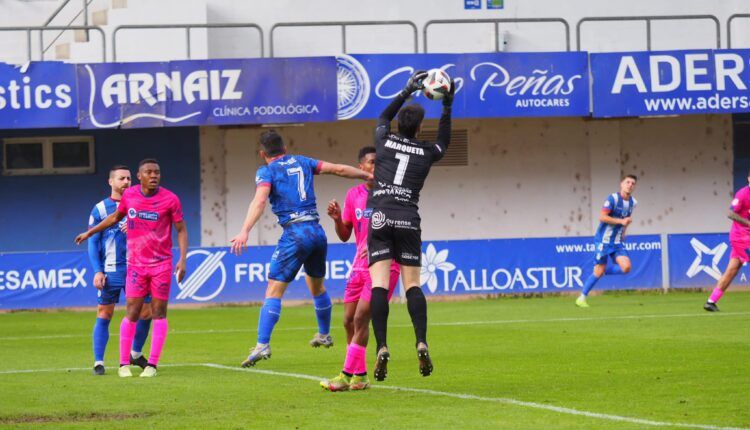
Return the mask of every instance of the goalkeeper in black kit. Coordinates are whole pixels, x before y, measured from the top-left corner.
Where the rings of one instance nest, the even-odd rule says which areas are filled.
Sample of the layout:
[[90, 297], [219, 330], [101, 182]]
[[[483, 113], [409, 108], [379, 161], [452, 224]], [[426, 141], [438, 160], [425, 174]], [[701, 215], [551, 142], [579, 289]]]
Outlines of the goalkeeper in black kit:
[[[428, 74], [423, 71], [416, 71], [411, 77], [406, 86], [380, 115], [375, 132], [376, 161], [373, 190], [368, 200], [368, 208], [372, 208], [368, 239], [369, 269], [372, 281], [371, 315], [373, 328], [377, 343], [377, 359], [374, 374], [376, 380], [381, 381], [387, 377], [387, 365], [390, 355], [386, 340], [389, 309], [388, 290], [391, 263], [394, 258], [401, 268], [402, 281], [406, 292], [407, 306], [414, 327], [420, 374], [427, 377], [434, 371], [426, 340], [427, 322], [427, 303], [420, 286], [421, 248], [421, 221], [418, 205], [420, 192], [433, 164], [442, 158], [449, 146], [451, 130], [451, 108], [456, 87], [452, 81], [442, 100], [443, 107], [438, 130], [437, 142], [424, 142], [416, 139], [424, 117], [424, 108], [416, 103], [401, 107], [412, 93], [423, 88], [422, 82]], [[398, 127], [395, 133], [391, 131], [391, 121], [397, 116]]]

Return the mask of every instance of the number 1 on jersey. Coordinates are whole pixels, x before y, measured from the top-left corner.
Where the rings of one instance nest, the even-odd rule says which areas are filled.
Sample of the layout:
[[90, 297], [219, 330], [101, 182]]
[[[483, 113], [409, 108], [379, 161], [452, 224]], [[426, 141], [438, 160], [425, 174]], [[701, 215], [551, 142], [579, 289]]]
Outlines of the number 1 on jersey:
[[408, 154], [396, 153], [395, 156], [399, 161], [394, 179], [394, 185], [402, 185], [403, 181], [408, 165], [410, 157]]
[[307, 197], [305, 187], [304, 181], [305, 183], [304, 173], [301, 167], [296, 167], [287, 169], [287, 173], [290, 177], [291, 175], [297, 176], [298, 182], [298, 188], [300, 199], [301, 201], [305, 201]]

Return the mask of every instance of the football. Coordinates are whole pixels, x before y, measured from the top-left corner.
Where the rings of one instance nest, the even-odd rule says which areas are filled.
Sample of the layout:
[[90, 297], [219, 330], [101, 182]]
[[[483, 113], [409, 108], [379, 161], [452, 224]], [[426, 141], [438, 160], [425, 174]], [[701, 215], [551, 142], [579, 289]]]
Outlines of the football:
[[431, 100], [440, 100], [450, 89], [450, 77], [444, 70], [435, 68], [428, 71], [428, 75], [423, 81], [424, 88], [423, 89], [424, 95]]

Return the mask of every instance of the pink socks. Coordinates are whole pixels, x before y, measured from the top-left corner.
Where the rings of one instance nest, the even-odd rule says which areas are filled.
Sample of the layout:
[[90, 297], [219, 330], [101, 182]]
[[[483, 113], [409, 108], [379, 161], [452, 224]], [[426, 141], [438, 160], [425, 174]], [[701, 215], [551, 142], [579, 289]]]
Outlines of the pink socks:
[[724, 291], [717, 287], [712, 291], [712, 293], [709, 298], [708, 301], [712, 303], [717, 303], [722, 296], [724, 292]]
[[129, 321], [125, 316], [121, 322], [120, 331], [120, 365], [129, 365], [130, 361], [130, 353], [131, 347], [136, 330], [137, 323]]
[[153, 319], [153, 326], [151, 348], [148, 363], [155, 366], [158, 364], [163, 347], [167, 336], [168, 328], [168, 323], [166, 318], [162, 319]]
[[359, 374], [366, 373], [366, 347], [361, 346], [354, 343], [348, 345], [343, 371], [349, 374]]

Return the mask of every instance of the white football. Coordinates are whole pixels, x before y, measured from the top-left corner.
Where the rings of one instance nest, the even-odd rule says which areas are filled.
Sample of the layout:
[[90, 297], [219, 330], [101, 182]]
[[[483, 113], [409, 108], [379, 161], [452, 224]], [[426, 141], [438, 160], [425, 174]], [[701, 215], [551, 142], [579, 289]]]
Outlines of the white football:
[[423, 91], [424, 95], [429, 99], [434, 100], [441, 100], [445, 94], [450, 91], [450, 77], [444, 70], [435, 68], [428, 71], [428, 75], [423, 81], [424, 88]]

